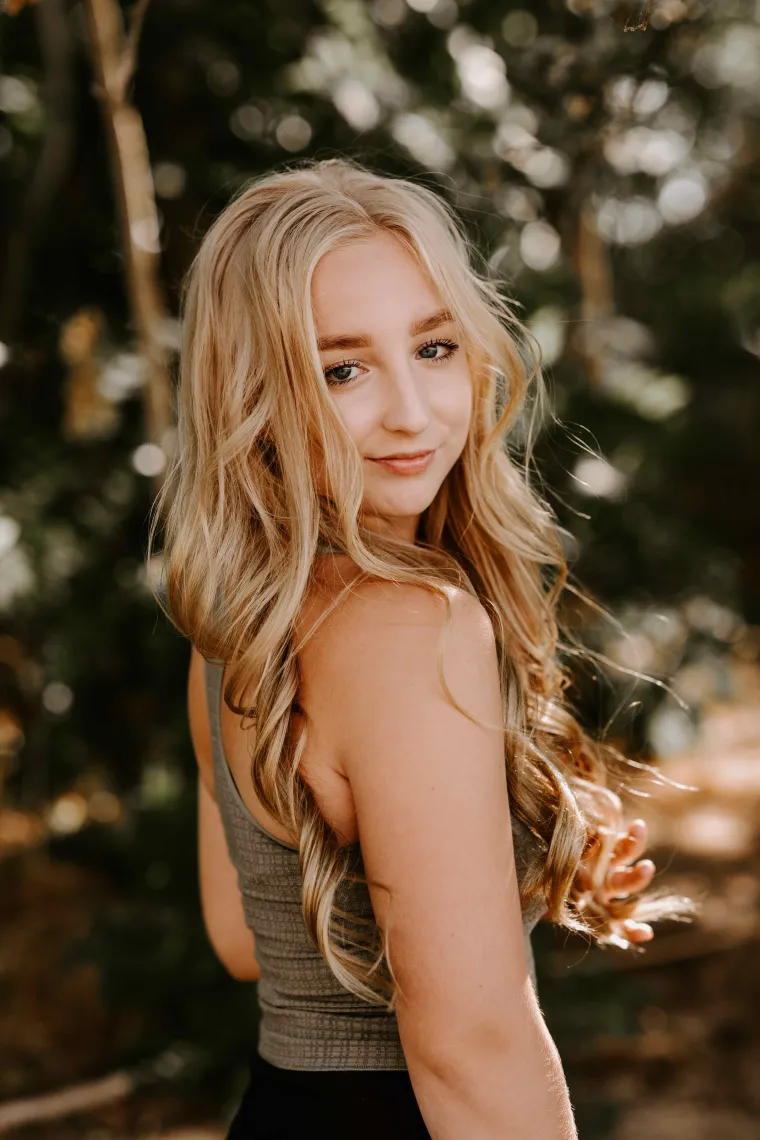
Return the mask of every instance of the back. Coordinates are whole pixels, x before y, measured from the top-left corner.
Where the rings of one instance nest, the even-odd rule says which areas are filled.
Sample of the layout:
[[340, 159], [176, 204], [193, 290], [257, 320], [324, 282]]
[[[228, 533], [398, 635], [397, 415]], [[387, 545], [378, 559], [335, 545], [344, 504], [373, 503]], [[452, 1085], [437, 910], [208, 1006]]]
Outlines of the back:
[[[406, 1067], [396, 1016], [363, 1001], [341, 987], [310, 940], [301, 914], [301, 879], [297, 849], [267, 831], [247, 807], [235, 783], [222, 743], [220, 717], [224, 665], [218, 662], [206, 662], [206, 681], [213, 750], [215, 795], [221, 812], [230, 855], [238, 874], [246, 920], [255, 937], [257, 958], [261, 967], [259, 994], [262, 1014], [258, 1052], [273, 1065], [296, 1069], [401, 1069]], [[336, 902], [356, 916], [369, 917], [373, 914], [373, 899], [364, 883], [345, 883]], [[518, 879], [531, 851], [532, 836], [514, 816], [510, 821]], [[319, 651], [305, 654], [302, 672], [306, 708], [325, 682], [313, 674], [320, 661]], [[546, 907], [538, 898], [522, 916], [523, 945], [532, 976], [533, 964], [529, 934]], [[350, 848], [352, 870], [364, 874], [362, 847], [353, 843]]]
[[[236, 785], [225, 756], [220, 732], [220, 710], [223, 697], [223, 663], [206, 661], [205, 671], [214, 766], [214, 795], [219, 806], [231, 859], [237, 870], [246, 921], [256, 940], [256, 956], [262, 970], [257, 990], [261, 1012], [258, 1049], [263, 1059], [285, 1069], [401, 1069], [406, 1068], [394, 1017], [355, 998], [336, 981], [308, 934], [301, 911], [301, 879], [298, 850], [264, 829], [247, 808]], [[372, 910], [366, 887], [346, 882], [338, 903], [354, 914], [371, 918]], [[352, 870], [363, 871], [359, 845], [351, 845]]]

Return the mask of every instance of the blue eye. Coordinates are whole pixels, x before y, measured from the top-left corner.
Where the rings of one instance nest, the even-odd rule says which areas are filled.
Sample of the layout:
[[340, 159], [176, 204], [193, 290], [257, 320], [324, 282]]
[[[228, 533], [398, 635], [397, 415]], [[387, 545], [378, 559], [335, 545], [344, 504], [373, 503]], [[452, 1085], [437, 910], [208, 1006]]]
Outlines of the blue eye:
[[425, 355], [421, 358], [435, 363], [448, 359], [457, 350], [458, 345], [452, 341], [444, 339], [439, 339], [427, 342], [419, 348], [418, 353], [423, 353], [430, 349], [434, 349], [443, 348], [448, 350], [441, 355]]
[[356, 377], [344, 374], [355, 368], [361, 368], [359, 361], [343, 361], [327, 369], [324, 374], [328, 384], [331, 380], [334, 385], [340, 385], [349, 383]]
[[[417, 354], [420, 359], [436, 364], [448, 359], [456, 352], [459, 346], [453, 341], [446, 339], [437, 339], [425, 343], [417, 349]], [[325, 378], [329, 386], [343, 386], [351, 383], [358, 377], [359, 371], [352, 375], [353, 370], [366, 370], [358, 360], [346, 360], [331, 366], [324, 371]], [[446, 350], [439, 354], [438, 349]]]

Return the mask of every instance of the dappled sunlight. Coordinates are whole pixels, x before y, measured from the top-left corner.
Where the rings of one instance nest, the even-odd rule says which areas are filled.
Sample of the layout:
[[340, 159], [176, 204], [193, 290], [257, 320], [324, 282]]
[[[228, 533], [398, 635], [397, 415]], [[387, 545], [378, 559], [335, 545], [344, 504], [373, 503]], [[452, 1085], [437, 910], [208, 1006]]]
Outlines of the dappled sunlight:
[[736, 812], [714, 805], [709, 805], [686, 813], [673, 821], [669, 836], [665, 828], [656, 838], [660, 844], [668, 839], [684, 851], [706, 857], [736, 859], [748, 853], [752, 845], [754, 830], [751, 819], [743, 818]]
[[560, 978], [568, 968], [592, 972], [644, 970], [673, 961], [685, 960], [760, 940], [760, 701], [760, 667], [737, 658], [729, 666], [734, 685], [735, 699], [706, 701], [696, 726], [696, 737], [688, 748], [655, 760], [657, 769], [670, 783], [646, 782], [646, 796], [628, 797], [626, 816], [642, 816], [647, 822], [649, 841], [647, 854], [658, 864], [654, 884], [694, 899], [700, 910], [695, 920], [687, 924], [663, 923], [640, 955], [617, 951], [588, 951], [573, 944], [556, 950], [550, 959], [550, 971]]
[[760, 829], [760, 703], [755, 699], [760, 687], [760, 670], [746, 662], [737, 662], [731, 671], [738, 696], [734, 701], [708, 701], [702, 710], [695, 745], [681, 753], [676, 752], [661, 759], [657, 768], [671, 781], [695, 789], [687, 792], [667, 786], [657, 791], [648, 805], [647, 817], [653, 845], [674, 848], [704, 858], [735, 860], [750, 855], [756, 846]]
[[29, 813], [7, 808], [0, 808], [0, 857], [9, 853], [35, 846], [43, 842], [47, 834], [47, 830], [41, 818], [35, 813]]
[[[569, 600], [572, 633], [595, 654], [570, 691], [583, 724], [601, 727], [625, 755], [652, 759], [666, 780], [626, 789], [625, 815], [647, 819], [655, 884], [699, 903], [695, 922], [662, 922], [639, 952], [598, 949], [541, 923], [534, 934], [542, 1008], [571, 1027], [560, 1045], [584, 1140], [756, 1140], [760, 1118], [760, 649], [757, 526], [760, 282], [756, 205], [760, 38], [757, 0], [515, 0], [320, 0], [315, 4], [181, 4], [7, 0], [0, 18], [4, 52], [0, 91], [0, 373], [4, 430], [0, 490], [0, 972], [0, 1110], [31, 1111], [29, 1140], [223, 1140], [255, 1023], [255, 989], [233, 982], [213, 956], [198, 913], [194, 765], [186, 732], [185, 646], [153, 602], [165, 569], [160, 549], [145, 561], [146, 513], [174, 458], [180, 284], [209, 223], [250, 177], [306, 159], [346, 154], [429, 187], [455, 202], [481, 259], [537, 340], [552, 408], [537, 442], [535, 476], [559, 522], [573, 581], [610, 611], [590, 618]], [[118, 77], [136, 130], [117, 170], [118, 133], [112, 130], [96, 42], [81, 15], [98, 8], [134, 31]], [[124, 1057], [155, 1066], [155, 1085], [124, 1081]], [[511, 439], [520, 454], [523, 419]]]

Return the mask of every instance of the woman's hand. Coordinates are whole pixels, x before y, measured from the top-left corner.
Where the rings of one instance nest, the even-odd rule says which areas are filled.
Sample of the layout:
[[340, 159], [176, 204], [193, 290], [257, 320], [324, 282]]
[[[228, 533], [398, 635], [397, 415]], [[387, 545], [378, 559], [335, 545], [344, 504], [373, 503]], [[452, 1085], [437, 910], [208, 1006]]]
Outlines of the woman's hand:
[[[650, 859], [639, 859], [646, 846], [647, 830], [645, 820], [637, 819], [630, 823], [626, 832], [621, 832], [612, 853], [601, 893], [602, 901], [614, 898], [624, 898], [644, 890], [652, 882], [656, 864]], [[649, 941], [655, 933], [649, 924], [626, 920], [622, 924], [624, 935], [631, 942], [639, 943]], [[581, 866], [577, 874], [579, 885], [585, 889], [592, 890], [591, 876], [585, 867]]]

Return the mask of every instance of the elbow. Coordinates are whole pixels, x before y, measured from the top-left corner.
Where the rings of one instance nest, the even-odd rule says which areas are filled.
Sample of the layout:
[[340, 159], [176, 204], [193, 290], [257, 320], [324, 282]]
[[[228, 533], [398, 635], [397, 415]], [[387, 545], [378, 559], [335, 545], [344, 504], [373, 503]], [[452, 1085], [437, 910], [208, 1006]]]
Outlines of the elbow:
[[209, 941], [216, 957], [231, 977], [238, 981], [245, 982], [258, 981], [261, 973], [260, 966], [255, 954], [255, 944], [253, 938], [246, 940], [245, 944], [232, 946], [221, 943], [219, 939], [212, 937], [209, 932]]
[[430, 1036], [425, 1043], [412, 1051], [417, 1064], [442, 1084], [452, 1089], [460, 1085], [469, 1086], [473, 1078], [486, 1066], [507, 1058], [512, 1050], [514, 1044], [511, 1040], [511, 1036], [500, 1027], [482, 1025], [462, 1035], [449, 1032]]
[[413, 1081], [427, 1103], [457, 1122], [457, 1135], [529, 1137], [533, 1140], [577, 1140], [570, 1098], [559, 1055], [545, 1025], [537, 1020], [528, 1006], [522, 1013], [511, 1009], [508, 1017], [463, 1021], [459, 1033], [449, 1025], [435, 1027], [437, 1032], [418, 1033], [402, 1034], [402, 1043]]
[[259, 965], [255, 958], [251, 957], [250, 959], [238, 960], [240, 959], [221, 960], [227, 971], [235, 980], [242, 982], [251, 982], [258, 981], [261, 973]]
[[500, 1019], [488, 1018], [457, 1027], [451, 1024], [413, 1033], [408, 1046], [404, 1041], [405, 1052], [409, 1051], [418, 1065], [439, 1081], [451, 1088], [461, 1084], [468, 1087], [484, 1068], [510, 1066], [518, 1056], [522, 1058], [544, 1051], [546, 1031], [542, 1021], [538, 1024], [531, 1008], [526, 1008], [516, 1016], [513, 1008], [509, 1016]]

